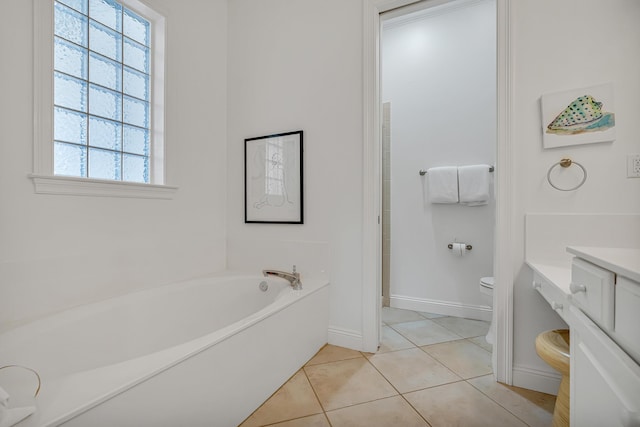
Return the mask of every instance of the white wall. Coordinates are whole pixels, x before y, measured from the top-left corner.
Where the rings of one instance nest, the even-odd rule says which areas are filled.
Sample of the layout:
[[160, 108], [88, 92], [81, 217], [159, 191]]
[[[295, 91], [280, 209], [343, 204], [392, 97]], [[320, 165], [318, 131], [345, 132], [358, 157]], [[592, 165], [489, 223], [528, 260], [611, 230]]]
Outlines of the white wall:
[[[330, 340], [355, 347], [360, 345], [362, 325], [361, 297], [362, 293], [361, 229], [362, 207], [362, 16], [360, 0], [234, 0], [229, 2], [228, 133], [228, 266], [233, 269], [289, 268], [295, 263], [303, 277], [324, 274], [331, 279]], [[246, 138], [293, 130], [304, 130], [304, 225], [244, 224], [243, 145]]]
[[[640, 3], [633, 0], [619, 0], [604, 2], [596, 0], [577, 0], [565, 1], [542, 0], [525, 2], [513, 1], [512, 45], [514, 60], [514, 109], [512, 142], [515, 156], [514, 175], [516, 191], [514, 218], [513, 266], [517, 274], [514, 293], [514, 364], [516, 380], [527, 378], [527, 372], [550, 371], [537, 356], [534, 347], [535, 336], [541, 331], [563, 326], [563, 322], [531, 287], [532, 272], [524, 264], [524, 216], [526, 212], [551, 213], [640, 213], [640, 179], [626, 179], [626, 153], [640, 153], [637, 119], [640, 115], [640, 105], [637, 101], [640, 88], [640, 28], [637, 24], [640, 19]], [[541, 94], [588, 86], [609, 81], [614, 82], [617, 138], [615, 142], [543, 150], [539, 100]], [[578, 191], [560, 192], [553, 189], [546, 182], [547, 169], [566, 155], [584, 165], [588, 172], [588, 180]]]
[[[226, 226], [229, 267], [286, 267], [298, 261], [304, 274], [317, 274], [324, 268], [332, 279], [331, 320], [334, 330], [357, 340], [362, 328], [362, 286], [362, 263], [362, 17], [360, 0], [238, 0], [226, 1], [191, 0], [187, 2], [147, 0], [166, 13], [169, 33], [167, 115], [169, 183], [181, 186], [174, 201], [158, 201], [36, 195], [27, 176], [32, 168], [32, 2], [4, 2], [0, 22], [0, 181], [0, 322], [4, 328], [9, 322], [120, 293], [221, 269], [225, 263], [225, 230]], [[514, 269], [518, 272], [515, 293], [515, 362], [518, 367], [548, 368], [536, 357], [532, 342], [537, 332], [560, 323], [553, 312], [529, 287], [530, 272], [524, 265], [524, 213], [529, 212], [640, 212], [640, 180], [624, 178], [625, 153], [640, 152], [635, 124], [640, 113], [637, 95], [640, 91], [640, 3], [634, 0], [543, 0], [522, 2], [513, 0], [512, 33], [514, 93], [513, 148], [516, 159], [513, 258]], [[305, 226], [244, 225], [243, 220], [242, 150], [243, 138], [296, 128], [305, 130]], [[538, 100], [541, 94], [612, 80], [616, 83], [617, 142], [542, 151]], [[589, 170], [589, 181], [576, 193], [559, 193], [545, 185], [545, 170], [567, 153]], [[572, 43], [576, 34], [586, 34], [584, 42]], [[225, 40], [228, 18], [229, 44]], [[224, 94], [228, 72], [228, 97]]]
[[147, 287], [204, 274], [225, 268], [226, 128], [226, 27], [227, 3], [223, 0], [191, 0], [184, 2], [165, 0], [147, 0], [149, 4], [165, 14], [168, 30], [166, 113], [167, 183], [181, 187], [173, 200], [147, 200], [35, 194], [29, 175], [32, 171], [33, 147], [33, 47], [32, 1], [26, 1], [3, 2], [0, 23], [0, 148], [0, 329], [19, 321], [80, 304]]
[[[496, 18], [495, 1], [456, 2], [384, 21], [381, 39], [382, 91], [383, 102], [391, 102], [391, 306], [487, 319], [491, 318], [478, 288], [479, 277], [493, 276], [493, 240], [495, 205], [493, 198], [486, 206], [468, 207], [457, 204], [430, 204], [425, 190], [429, 177], [419, 175], [418, 170], [438, 166], [481, 164], [494, 165], [496, 144]], [[457, 240], [474, 246], [464, 257], [455, 257], [446, 245]]]

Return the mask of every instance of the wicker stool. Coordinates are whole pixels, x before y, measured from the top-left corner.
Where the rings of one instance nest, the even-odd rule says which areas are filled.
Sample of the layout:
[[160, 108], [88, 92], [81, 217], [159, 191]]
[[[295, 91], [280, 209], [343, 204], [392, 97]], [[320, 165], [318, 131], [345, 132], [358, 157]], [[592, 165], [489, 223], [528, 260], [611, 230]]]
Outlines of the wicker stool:
[[562, 329], [547, 331], [539, 334], [536, 339], [535, 343], [537, 354], [548, 364], [562, 374], [561, 384], [557, 395], [553, 417], [552, 427], [565, 427], [570, 425], [570, 341], [569, 330]]

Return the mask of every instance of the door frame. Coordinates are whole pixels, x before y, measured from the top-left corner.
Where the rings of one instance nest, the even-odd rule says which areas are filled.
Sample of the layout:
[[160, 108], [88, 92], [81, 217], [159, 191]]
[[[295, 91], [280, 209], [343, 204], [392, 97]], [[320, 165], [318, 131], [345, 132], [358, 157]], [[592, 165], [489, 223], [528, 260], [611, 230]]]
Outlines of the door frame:
[[[419, 2], [416, 0], [362, 0], [363, 4], [363, 194], [362, 284], [362, 351], [376, 352], [380, 341], [381, 277], [381, 105], [380, 76], [380, 13]], [[494, 272], [495, 279], [493, 313], [496, 335], [493, 350], [494, 377], [499, 381], [511, 385], [513, 361], [513, 292], [514, 272], [512, 254], [516, 248], [512, 246], [513, 224], [513, 151], [511, 146], [512, 122], [513, 69], [511, 47], [511, 0], [496, 0], [497, 18], [497, 127], [495, 185], [496, 202]], [[445, 3], [449, 0], [427, 0], [435, 5]]]

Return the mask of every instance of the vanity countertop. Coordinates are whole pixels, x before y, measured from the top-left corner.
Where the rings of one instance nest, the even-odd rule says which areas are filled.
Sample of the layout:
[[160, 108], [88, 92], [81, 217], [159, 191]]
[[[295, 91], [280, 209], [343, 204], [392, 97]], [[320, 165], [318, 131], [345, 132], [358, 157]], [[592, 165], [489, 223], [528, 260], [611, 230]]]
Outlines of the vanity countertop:
[[[637, 282], [640, 282], [640, 249], [636, 248], [616, 248], [598, 247], [568, 246], [566, 250], [572, 254], [596, 265]], [[571, 264], [565, 266], [553, 265], [543, 262], [539, 262], [535, 260], [526, 260], [529, 267], [561, 291], [566, 296], [571, 295], [570, 287], [571, 279]]]
[[527, 261], [528, 266], [550, 283], [554, 285], [565, 295], [570, 295], [571, 271], [570, 266], [565, 267], [561, 267], [553, 265], [531, 261]]
[[616, 248], [594, 247], [570, 246], [566, 248], [568, 252], [596, 265], [637, 282], [640, 282], [640, 249], [636, 248]]

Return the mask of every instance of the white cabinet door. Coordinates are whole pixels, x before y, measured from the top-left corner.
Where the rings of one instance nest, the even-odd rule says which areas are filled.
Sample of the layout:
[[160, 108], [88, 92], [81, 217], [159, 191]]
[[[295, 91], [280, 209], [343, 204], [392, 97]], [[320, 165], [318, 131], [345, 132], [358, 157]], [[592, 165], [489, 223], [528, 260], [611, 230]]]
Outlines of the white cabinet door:
[[622, 276], [618, 276], [615, 299], [615, 333], [614, 337], [620, 345], [636, 362], [640, 363], [640, 283], [633, 281]]
[[572, 318], [571, 341], [571, 424], [578, 427], [607, 426], [640, 427], [640, 367], [589, 319], [573, 305], [570, 309]]

